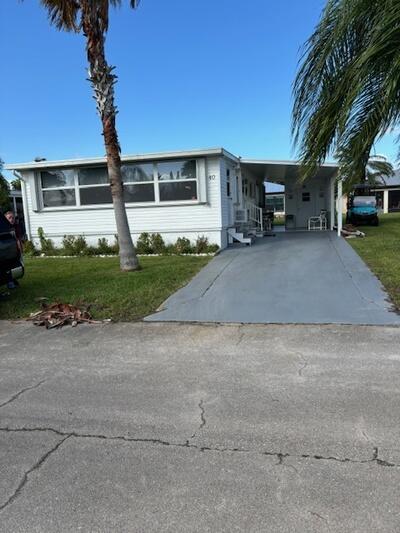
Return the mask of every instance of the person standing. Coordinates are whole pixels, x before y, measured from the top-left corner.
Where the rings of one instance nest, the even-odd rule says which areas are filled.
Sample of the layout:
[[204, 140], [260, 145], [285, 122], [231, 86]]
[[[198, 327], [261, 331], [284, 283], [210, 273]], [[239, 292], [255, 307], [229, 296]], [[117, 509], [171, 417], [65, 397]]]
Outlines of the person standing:
[[[7, 211], [4, 215], [11, 227], [15, 234], [17, 245], [20, 253], [22, 254], [22, 236], [20, 227], [18, 223], [16, 222], [14, 213], [11, 211]], [[18, 287], [19, 283], [13, 279], [10, 272], [9, 278], [6, 286], [10, 289], [14, 289]]]
[[21, 253], [22, 253], [22, 235], [20, 225], [16, 221], [14, 213], [11, 211], [7, 211], [4, 215], [12, 227], [13, 232], [14, 231], [17, 241], [18, 247]]

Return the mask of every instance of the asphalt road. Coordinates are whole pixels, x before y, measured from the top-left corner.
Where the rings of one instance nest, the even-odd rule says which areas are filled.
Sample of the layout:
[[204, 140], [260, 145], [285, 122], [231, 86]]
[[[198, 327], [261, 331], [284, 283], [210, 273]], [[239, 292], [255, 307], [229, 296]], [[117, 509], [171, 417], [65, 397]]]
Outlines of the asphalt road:
[[400, 530], [400, 329], [388, 327], [341, 326], [316, 326], [196, 325], [144, 323], [96, 326], [48, 331], [30, 325], [1, 322], [0, 327], [0, 532], [236, 532], [396, 532]]

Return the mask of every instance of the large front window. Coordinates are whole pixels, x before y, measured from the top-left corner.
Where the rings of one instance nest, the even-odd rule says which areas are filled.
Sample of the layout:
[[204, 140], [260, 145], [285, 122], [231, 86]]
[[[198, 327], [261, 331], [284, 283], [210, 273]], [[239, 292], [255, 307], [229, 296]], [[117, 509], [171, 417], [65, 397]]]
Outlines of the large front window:
[[60, 170], [41, 172], [41, 183], [43, 203], [43, 207], [68, 206], [72, 206], [76, 205], [75, 184], [74, 170], [67, 169], [69, 170]]
[[157, 176], [159, 183], [159, 197], [161, 202], [189, 200], [197, 200], [197, 172], [195, 160], [177, 161], [157, 163]]
[[[167, 162], [131, 163], [123, 164], [121, 170], [124, 187], [125, 202], [129, 204], [167, 203], [198, 200], [198, 176], [196, 160], [180, 160]], [[108, 176], [107, 167], [103, 166], [40, 172], [40, 180], [43, 208], [77, 206], [112, 204], [111, 191]]]
[[124, 185], [124, 196], [127, 203], [155, 202], [155, 191], [154, 168], [153, 163], [146, 163], [144, 164], [127, 164], [122, 166], [122, 174]]
[[79, 196], [81, 205], [107, 204], [112, 203], [111, 192], [108, 177], [107, 167], [93, 167], [91, 168], [81, 168], [77, 170], [78, 178]]

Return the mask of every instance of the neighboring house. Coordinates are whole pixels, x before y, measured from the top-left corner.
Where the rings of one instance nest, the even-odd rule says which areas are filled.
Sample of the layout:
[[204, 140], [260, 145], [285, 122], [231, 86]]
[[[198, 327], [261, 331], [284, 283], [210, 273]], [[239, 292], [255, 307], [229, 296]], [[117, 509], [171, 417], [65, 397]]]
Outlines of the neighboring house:
[[[323, 165], [314, 179], [302, 185], [297, 182], [298, 164], [288, 161], [247, 160], [235, 156], [222, 148], [189, 151], [122, 156], [122, 170], [128, 219], [134, 242], [142, 232], [159, 232], [167, 244], [182, 236], [194, 241], [200, 236], [206, 236], [210, 242], [225, 248], [235, 235], [235, 229], [246, 224], [259, 231], [263, 229], [263, 209], [265, 205], [264, 181], [285, 185], [286, 214], [290, 216], [292, 229], [306, 229], [308, 217], [318, 215], [321, 209], [327, 210], [333, 230], [335, 207], [335, 180], [337, 166], [333, 164]], [[47, 237], [60, 244], [64, 235], [84, 235], [90, 244], [95, 244], [101, 236], [113, 241], [116, 230], [105, 157], [58, 161], [44, 161], [6, 165], [8, 169], [16, 171], [22, 178], [26, 230], [31, 239], [38, 241], [38, 228], [42, 227]]]
[[273, 212], [277, 215], [284, 215], [285, 211], [285, 193], [281, 193], [265, 192], [265, 206], [267, 210]]
[[15, 215], [19, 217], [20, 220], [23, 220], [23, 205], [22, 194], [21, 190], [11, 189], [9, 195], [12, 204], [12, 208]]
[[285, 197], [284, 186], [268, 182], [265, 182], [265, 207], [268, 211], [272, 211], [276, 215], [283, 216], [285, 213]]
[[15, 189], [10, 189], [9, 192], [10, 208], [13, 212], [16, 218], [16, 220], [19, 225], [22, 236], [26, 236], [25, 235], [24, 212], [22, 194], [21, 190]]
[[374, 190], [377, 198], [377, 202], [379, 207], [383, 213], [400, 212], [400, 169], [395, 171], [394, 176], [387, 178], [383, 181], [381, 186], [377, 186]]

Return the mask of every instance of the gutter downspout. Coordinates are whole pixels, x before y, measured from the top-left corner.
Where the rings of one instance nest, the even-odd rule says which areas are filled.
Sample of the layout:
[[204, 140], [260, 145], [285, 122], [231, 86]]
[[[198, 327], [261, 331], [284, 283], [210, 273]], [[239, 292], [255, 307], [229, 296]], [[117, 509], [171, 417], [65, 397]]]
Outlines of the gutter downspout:
[[22, 175], [17, 172], [18, 171], [13, 170], [13, 175], [17, 178], [21, 180], [21, 186], [22, 198], [24, 218], [25, 228], [28, 239], [29, 240], [31, 240], [31, 232], [29, 215], [27, 199], [26, 183]]

